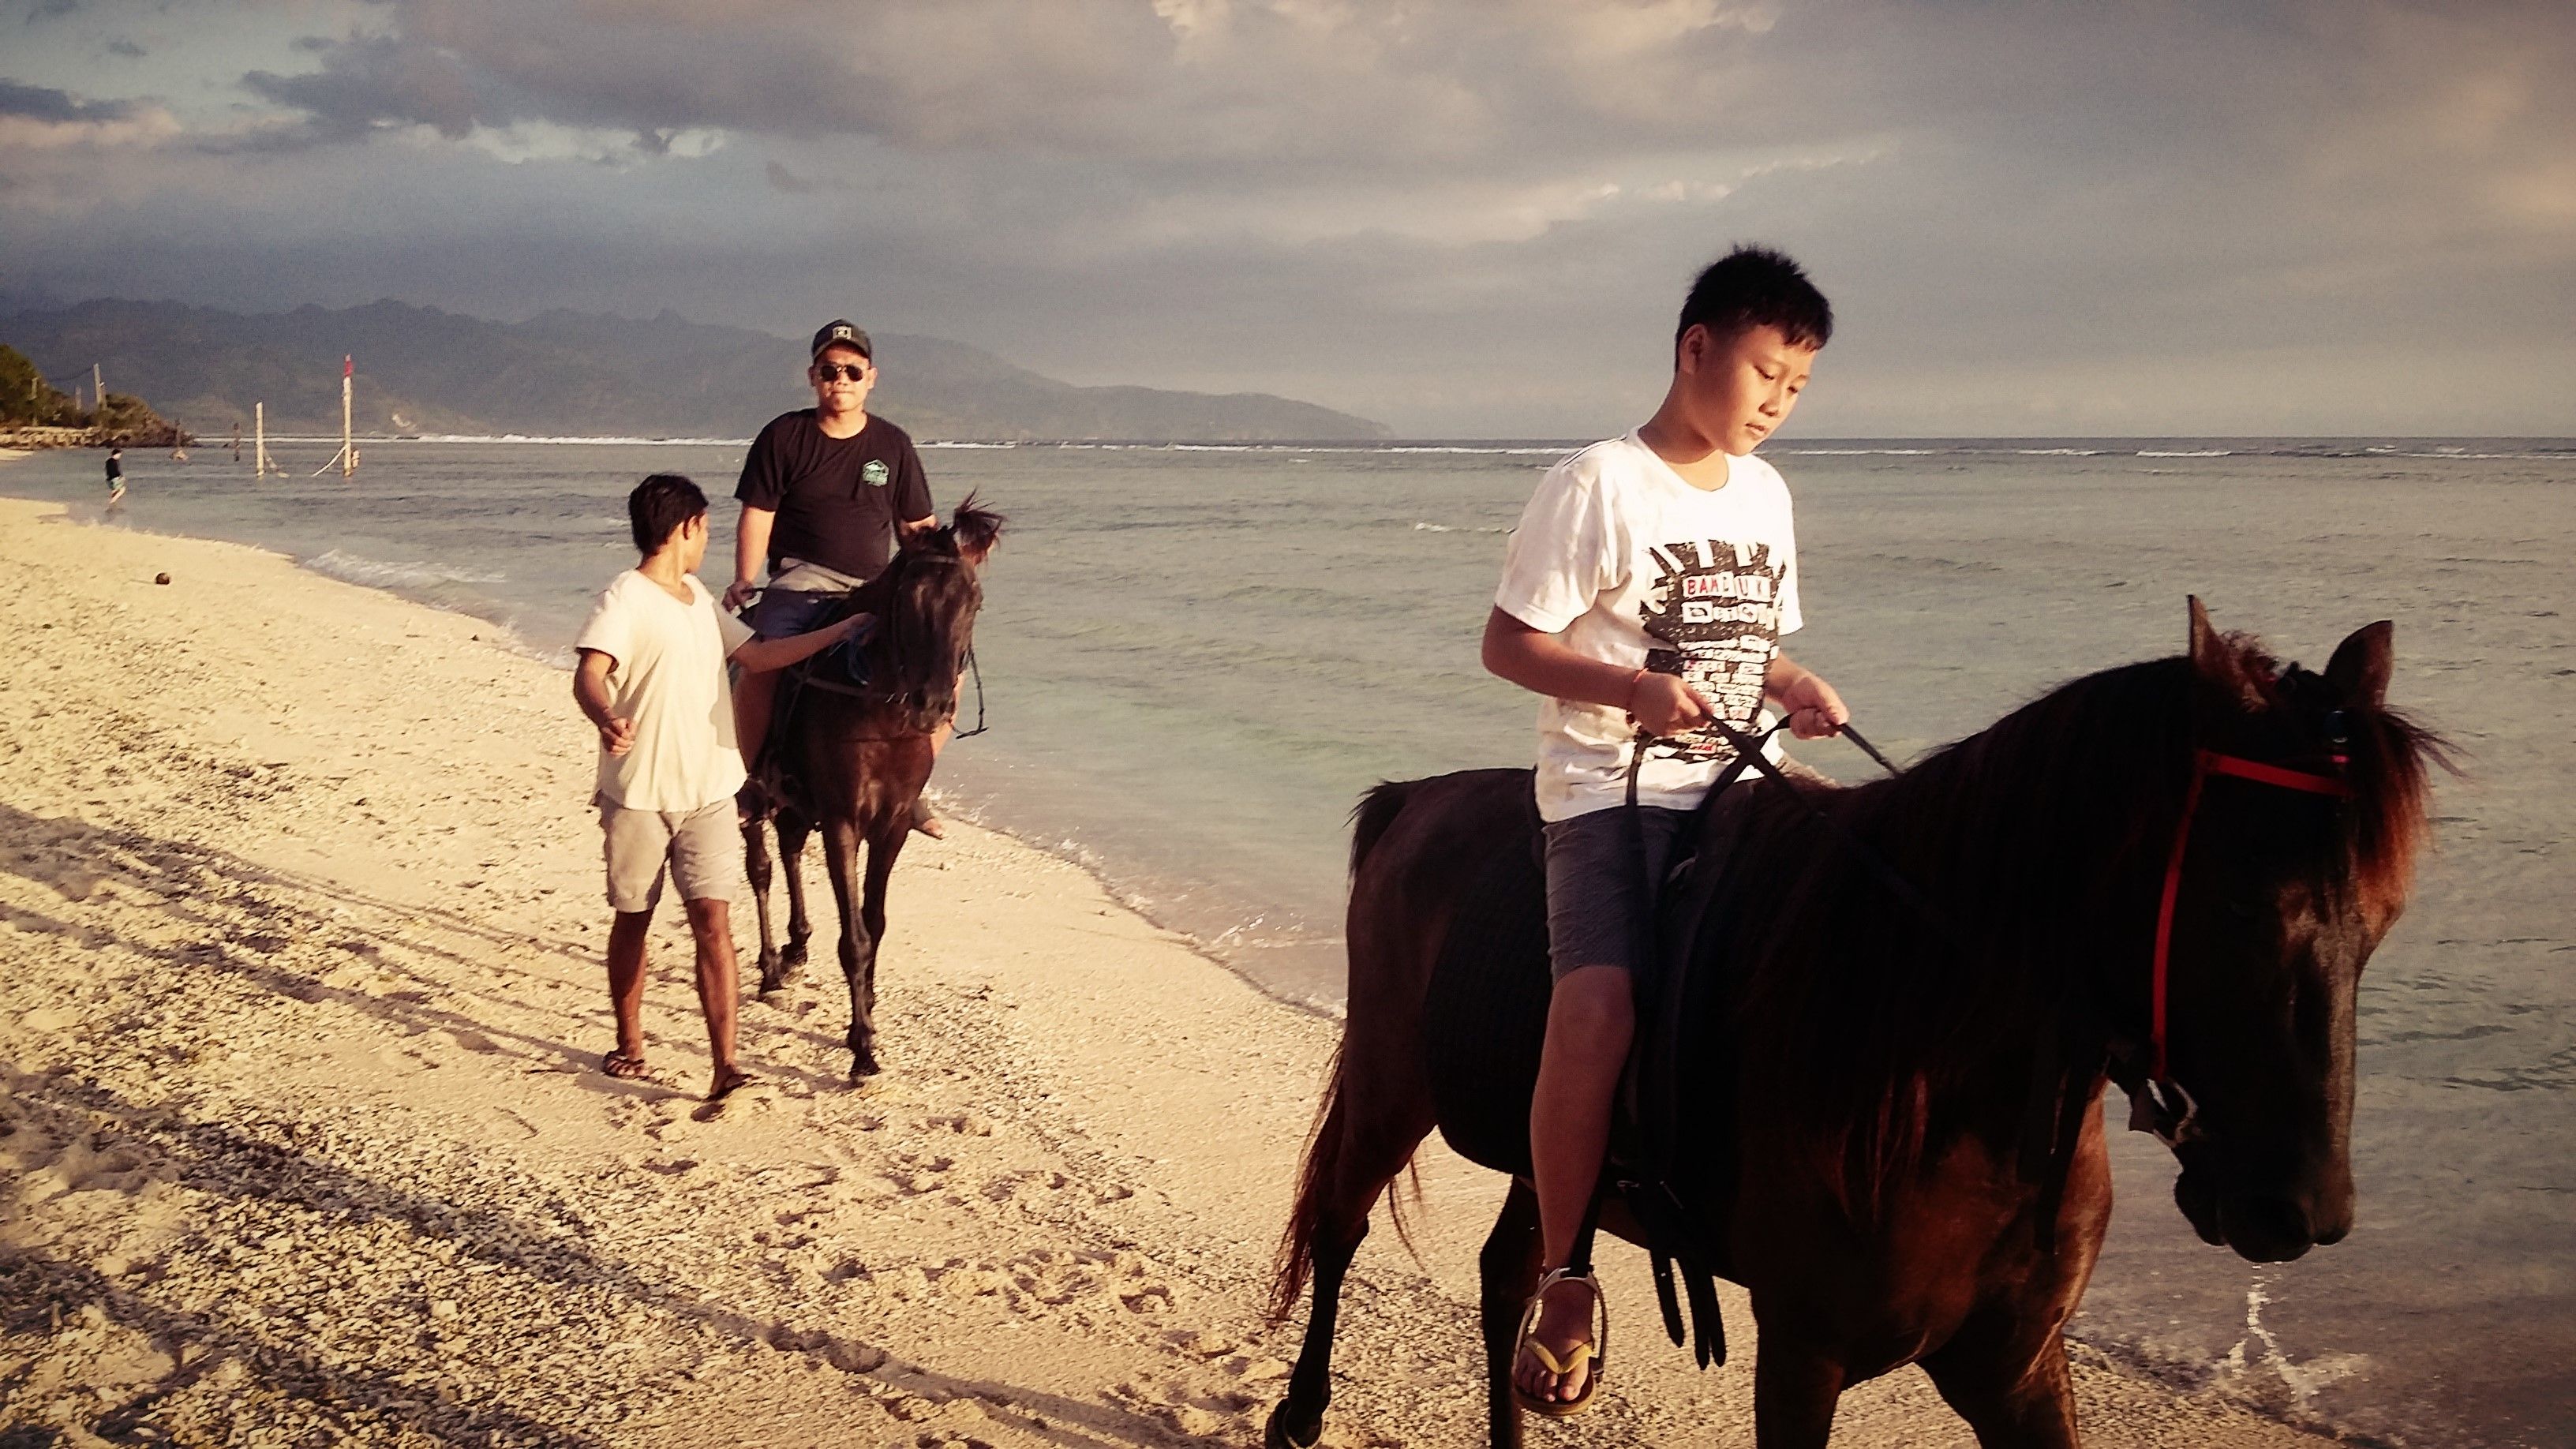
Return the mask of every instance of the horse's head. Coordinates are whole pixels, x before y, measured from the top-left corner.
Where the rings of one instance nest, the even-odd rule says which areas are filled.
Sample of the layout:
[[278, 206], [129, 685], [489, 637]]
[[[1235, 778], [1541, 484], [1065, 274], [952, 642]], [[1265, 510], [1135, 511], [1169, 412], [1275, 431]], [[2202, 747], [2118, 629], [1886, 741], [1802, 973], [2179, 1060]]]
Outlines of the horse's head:
[[2182, 1166], [2174, 1196], [2200, 1237], [2255, 1261], [2284, 1261], [2346, 1236], [2354, 1219], [2349, 1130], [2355, 1083], [2355, 1005], [2361, 968], [2402, 909], [2425, 824], [2426, 762], [2441, 759], [2439, 743], [2385, 708], [2393, 626], [2374, 622], [2343, 640], [2322, 674], [2277, 666], [2248, 640], [2216, 633], [2196, 598], [2190, 606], [2191, 735], [2190, 790], [2171, 841], [2162, 908], [2169, 922], [2161, 1037], [2130, 1053], [2118, 1074], [2141, 1103], [2137, 1117], [2169, 1140]]
[[907, 728], [927, 734], [955, 713], [957, 683], [971, 647], [973, 626], [982, 599], [978, 569], [1001, 535], [1005, 516], [978, 506], [972, 495], [957, 508], [949, 524], [905, 540], [890, 564], [871, 587], [878, 592], [870, 602], [881, 620], [870, 646], [873, 691], [906, 716]]

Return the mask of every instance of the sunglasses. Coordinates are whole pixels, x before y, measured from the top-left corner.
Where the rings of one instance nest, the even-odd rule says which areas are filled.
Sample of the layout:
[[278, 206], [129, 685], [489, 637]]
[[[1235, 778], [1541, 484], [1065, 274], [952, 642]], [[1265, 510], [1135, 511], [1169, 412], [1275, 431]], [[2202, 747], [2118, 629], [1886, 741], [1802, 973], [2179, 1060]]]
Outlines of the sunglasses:
[[813, 365], [813, 372], [817, 381], [828, 382], [838, 380], [858, 381], [864, 380], [866, 364], [830, 364], [818, 363]]

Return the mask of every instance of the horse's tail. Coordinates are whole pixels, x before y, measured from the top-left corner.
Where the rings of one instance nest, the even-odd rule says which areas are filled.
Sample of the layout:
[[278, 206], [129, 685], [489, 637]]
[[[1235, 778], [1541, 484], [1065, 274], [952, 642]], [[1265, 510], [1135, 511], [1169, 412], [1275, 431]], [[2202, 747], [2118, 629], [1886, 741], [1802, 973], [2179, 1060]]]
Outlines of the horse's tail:
[[[1300, 1170], [1295, 1201], [1277, 1254], [1270, 1308], [1273, 1321], [1284, 1321], [1293, 1311], [1312, 1271], [1316, 1230], [1323, 1224], [1327, 1194], [1333, 1189], [1345, 1153], [1348, 1127], [1343, 1094], [1343, 1049], [1338, 1045], [1327, 1069], [1326, 1082]], [[1353, 812], [1352, 870], [1355, 874], [1405, 805], [1415, 782], [1383, 782], [1366, 792]], [[1408, 1211], [1420, 1198], [1418, 1168], [1408, 1162], [1410, 1177], [1403, 1189], [1388, 1193], [1388, 1209], [1400, 1241], [1414, 1254]]]
[[1312, 1271], [1315, 1229], [1320, 1221], [1323, 1195], [1339, 1158], [1345, 1126], [1341, 1087], [1342, 1053], [1338, 1045], [1328, 1066], [1326, 1085], [1300, 1169], [1295, 1201], [1278, 1250], [1269, 1309], [1272, 1322], [1284, 1322], [1293, 1311]]
[[1355, 876], [1377, 842], [1401, 812], [1416, 782], [1408, 781], [1382, 782], [1364, 793], [1351, 815], [1353, 835], [1350, 869]]

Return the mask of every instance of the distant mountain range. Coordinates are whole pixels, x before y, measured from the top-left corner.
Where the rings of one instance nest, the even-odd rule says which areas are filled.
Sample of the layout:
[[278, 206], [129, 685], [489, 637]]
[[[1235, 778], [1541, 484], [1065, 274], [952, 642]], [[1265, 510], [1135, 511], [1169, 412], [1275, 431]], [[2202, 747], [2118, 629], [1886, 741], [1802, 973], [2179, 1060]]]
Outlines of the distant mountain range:
[[[340, 358], [355, 356], [354, 423], [361, 434], [443, 433], [554, 436], [748, 437], [775, 414], [810, 403], [802, 341], [739, 328], [693, 323], [667, 312], [647, 322], [560, 310], [508, 324], [389, 301], [335, 311], [310, 304], [289, 313], [246, 315], [173, 303], [98, 300], [0, 317], [0, 335], [58, 383], [86, 378], [95, 363], [111, 391], [143, 397], [160, 413], [209, 438], [250, 423], [253, 402], [264, 402], [271, 432], [338, 433]], [[1209, 394], [1126, 386], [1075, 386], [1014, 366], [980, 349], [936, 338], [876, 333], [875, 352], [886, 376], [870, 407], [923, 439], [1198, 441], [1358, 440], [1390, 436], [1381, 423], [1266, 393]]]

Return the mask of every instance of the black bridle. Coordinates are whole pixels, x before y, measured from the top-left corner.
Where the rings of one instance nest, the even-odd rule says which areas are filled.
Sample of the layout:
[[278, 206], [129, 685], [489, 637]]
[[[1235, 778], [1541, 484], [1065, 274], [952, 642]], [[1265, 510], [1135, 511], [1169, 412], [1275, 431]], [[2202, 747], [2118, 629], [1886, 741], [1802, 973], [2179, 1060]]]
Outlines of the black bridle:
[[[928, 554], [902, 549], [884, 580], [887, 597], [883, 625], [891, 682], [895, 687], [884, 691], [854, 690], [860, 697], [896, 706], [906, 705], [926, 687], [912, 688], [904, 683], [913, 678], [907, 666], [911, 663], [906, 650], [902, 582], [912, 567], [941, 567], [970, 568], [962, 555]], [[964, 664], [975, 680], [978, 702], [978, 722], [974, 729], [958, 731], [951, 738], [969, 738], [987, 730], [984, 690], [971, 638], [964, 652]], [[952, 696], [950, 718], [954, 718], [956, 702]]]
[[[823, 677], [811, 658], [791, 666], [786, 672], [791, 690], [817, 689], [874, 704], [904, 708], [922, 691], [903, 684], [912, 677], [906, 668], [911, 661], [904, 642], [902, 590], [898, 586], [909, 569], [919, 566], [969, 568], [963, 556], [932, 554], [906, 549], [899, 550], [890, 568], [876, 579], [843, 592], [842, 598], [855, 602], [863, 592], [882, 583], [886, 597], [877, 632], [885, 640], [886, 672], [895, 687], [879, 689]], [[977, 695], [977, 724], [973, 729], [956, 731], [951, 738], [970, 738], [988, 730], [985, 692], [975, 651], [970, 641], [965, 651], [963, 665], [974, 679]], [[794, 704], [792, 692], [779, 706], [782, 717]], [[923, 732], [906, 732], [896, 735], [863, 737], [890, 739]], [[865, 642], [853, 640], [852, 648], [865, 648]], [[949, 716], [955, 717], [954, 699]]]

